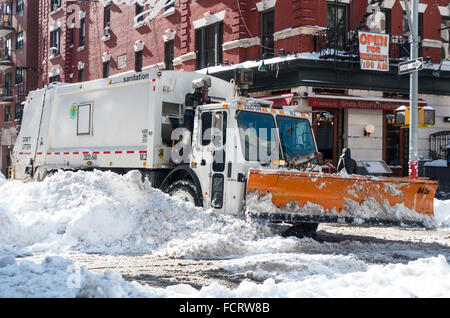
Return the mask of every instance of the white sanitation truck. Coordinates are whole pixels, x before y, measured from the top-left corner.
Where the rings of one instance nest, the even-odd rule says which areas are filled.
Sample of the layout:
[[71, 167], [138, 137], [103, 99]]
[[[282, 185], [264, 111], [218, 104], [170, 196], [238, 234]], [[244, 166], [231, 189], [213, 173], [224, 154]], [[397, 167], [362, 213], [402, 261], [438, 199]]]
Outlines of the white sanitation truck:
[[[295, 225], [295, 231], [315, 231], [319, 222], [373, 223], [377, 224], [396, 223], [416, 225], [422, 216], [431, 215], [435, 185], [430, 182], [397, 181], [326, 174], [315, 168], [320, 161], [310, 123], [310, 115], [271, 107], [273, 102], [246, 97], [246, 90], [252, 83], [252, 71], [240, 69], [236, 73], [234, 83], [194, 72], [152, 70], [75, 84], [54, 83], [30, 93], [26, 100], [19, 134], [12, 155], [12, 174], [15, 179], [33, 179], [39, 181], [58, 170], [108, 170], [122, 174], [132, 170], [139, 170], [154, 186], [171, 195], [205, 208], [212, 208], [231, 215], [243, 213], [277, 222], [287, 222]], [[363, 213], [354, 206], [364, 203], [371, 194], [383, 209], [378, 215]], [[393, 208], [399, 203], [408, 204], [412, 195], [416, 195], [414, 210], [410, 215], [389, 211], [385, 207]], [[287, 169], [295, 167], [304, 171]]]

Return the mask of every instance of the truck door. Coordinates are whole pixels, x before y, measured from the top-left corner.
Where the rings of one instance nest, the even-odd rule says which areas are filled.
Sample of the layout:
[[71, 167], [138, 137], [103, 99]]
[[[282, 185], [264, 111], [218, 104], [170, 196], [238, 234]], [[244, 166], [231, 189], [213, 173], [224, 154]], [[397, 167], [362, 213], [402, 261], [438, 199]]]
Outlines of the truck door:
[[227, 119], [228, 115], [227, 111], [206, 111], [201, 114], [201, 139], [200, 143], [201, 147], [201, 151], [200, 166], [198, 170], [199, 175], [202, 185], [204, 201], [207, 202], [206, 207], [223, 210], [225, 207], [225, 166], [226, 155], [225, 151]]

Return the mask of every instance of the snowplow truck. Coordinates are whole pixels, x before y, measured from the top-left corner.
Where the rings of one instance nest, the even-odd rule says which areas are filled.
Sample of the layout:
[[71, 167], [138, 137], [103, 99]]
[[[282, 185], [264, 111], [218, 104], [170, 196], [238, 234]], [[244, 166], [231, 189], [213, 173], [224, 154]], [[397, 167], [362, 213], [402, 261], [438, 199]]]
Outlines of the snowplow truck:
[[433, 223], [433, 200], [437, 185], [435, 181], [350, 175], [343, 173], [324, 173], [311, 126], [311, 115], [283, 109], [273, 109], [271, 101], [250, 98], [246, 91], [251, 84], [252, 74], [242, 70], [236, 72], [235, 79], [229, 82], [204, 74], [181, 71], [161, 71], [152, 69], [143, 72], [123, 74], [108, 78], [74, 84], [52, 83], [42, 89], [30, 92], [24, 104], [23, 118], [12, 155], [12, 174], [15, 179], [41, 180], [59, 170], [108, 170], [122, 174], [136, 169], [156, 187], [172, 196], [208, 209], [291, 225], [295, 231], [314, 231], [320, 222], [426, 227]]

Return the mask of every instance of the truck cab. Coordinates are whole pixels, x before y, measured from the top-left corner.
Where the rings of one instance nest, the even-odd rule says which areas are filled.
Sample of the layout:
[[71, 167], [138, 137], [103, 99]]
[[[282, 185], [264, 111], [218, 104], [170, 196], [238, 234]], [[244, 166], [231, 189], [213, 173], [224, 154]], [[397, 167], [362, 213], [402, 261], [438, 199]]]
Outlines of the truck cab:
[[245, 200], [245, 192], [248, 169], [255, 168], [274, 167], [279, 168], [299, 158], [312, 158], [317, 149], [311, 126], [309, 114], [270, 108], [273, 104], [269, 101], [242, 97], [222, 103], [197, 106], [195, 114], [194, 127], [192, 134], [192, 150], [187, 163], [198, 179], [197, 187], [176, 180], [176, 187], [168, 187], [167, 192], [173, 196], [207, 208], [211, 208], [230, 214], [237, 214], [242, 213]]

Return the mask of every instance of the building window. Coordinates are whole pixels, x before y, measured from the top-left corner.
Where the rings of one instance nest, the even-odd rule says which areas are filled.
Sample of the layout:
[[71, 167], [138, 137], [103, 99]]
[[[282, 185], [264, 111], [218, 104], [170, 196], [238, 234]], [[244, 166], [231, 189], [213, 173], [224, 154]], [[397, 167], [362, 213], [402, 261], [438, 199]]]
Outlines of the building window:
[[12, 121], [12, 107], [11, 105], [7, 105], [6, 107], [5, 105], [4, 112], [4, 122], [8, 122], [8, 123]]
[[222, 52], [223, 36], [223, 23], [219, 22], [196, 30], [196, 43], [197, 65], [197, 69], [200, 69], [221, 64], [222, 62], [223, 50]]
[[14, 95], [12, 93], [13, 80], [12, 82], [12, 72], [9, 72], [5, 74], [5, 94], [6, 96], [10, 96]]
[[142, 51], [135, 52], [135, 70], [136, 72], [140, 72], [142, 71], [143, 63], [143, 51], [141, 50]]
[[19, 14], [23, 12], [24, 8], [24, 1], [22, 0], [17, 0], [16, 7], [16, 14]]
[[442, 59], [449, 59], [450, 57], [450, 18], [448, 17], [443, 17], [441, 23], [441, 32], [442, 50], [441, 48], [442, 53], [441, 55]]
[[53, 76], [49, 77], [49, 83], [59, 82], [60, 80], [60, 76], [58, 75]]
[[390, 21], [391, 17], [391, 11], [386, 9], [382, 9], [379, 13], [380, 19], [380, 23], [378, 33], [386, 34], [390, 34], [391, 32], [391, 25]]
[[165, 42], [164, 55], [165, 68], [168, 70], [173, 70], [174, 68], [173, 64], [174, 54], [174, 41], [173, 40]]
[[175, 1], [171, 0], [166, 0], [165, 3], [165, 9], [166, 11], [170, 9], [171, 8], [175, 7]]
[[16, 86], [19, 86], [23, 84], [23, 69], [19, 68], [17, 68], [16, 71]]
[[61, 0], [51, 0], [51, 11], [53, 11], [61, 7]]
[[263, 59], [269, 56], [274, 57], [274, 33], [275, 29], [274, 20], [274, 10], [271, 10], [261, 13], [261, 27], [260, 25], [261, 33], [261, 47], [260, 54], [261, 54], [260, 58]]
[[81, 18], [83, 19], [80, 19], [79, 39], [79, 47], [84, 47], [85, 43], [86, 27], [85, 22], [85, 18]]
[[[143, 12], [144, 11], [144, 7], [142, 6], [138, 3], [136, 3], [135, 11], [135, 15], [137, 16]], [[144, 16], [143, 15], [141, 16], [137, 19], [137, 22], [142, 22], [144, 20]]]
[[12, 26], [12, 19], [13, 5], [11, 1], [10, 3], [6, 4], [6, 12], [4, 12], [3, 21], [3, 23], [9, 26]]
[[79, 69], [78, 72], [78, 82], [83, 82], [84, 80], [84, 69]]
[[11, 60], [12, 48], [12, 40], [13, 39], [9, 38], [5, 41], [5, 60]]
[[19, 32], [18, 34], [17, 32], [16, 39], [16, 49], [22, 49], [23, 47], [24, 42], [23, 41], [23, 32]]
[[348, 20], [348, 6], [344, 4], [336, 3], [329, 3], [327, 6], [327, 26], [328, 30], [327, 39], [329, 48], [334, 48], [338, 50], [345, 50], [347, 42]]
[[108, 5], [104, 7], [104, 28], [110, 27], [111, 21], [111, 5]]
[[53, 52], [50, 54], [54, 56], [59, 55], [60, 51], [60, 30], [59, 28], [51, 32], [50, 33], [50, 46], [52, 50], [53, 48]]
[[[406, 13], [407, 12], [403, 12], [403, 33], [404, 41], [403, 45], [405, 48], [402, 57], [406, 55], [406, 56], [410, 57], [410, 49], [409, 38], [411, 34], [409, 27], [408, 19]], [[423, 40], [423, 13], [419, 13], [418, 19], [419, 17], [418, 33], [419, 39]], [[422, 56], [422, 41], [420, 41], [419, 44], [419, 56]]]
[[110, 62], [108, 61], [103, 63], [103, 78], [108, 78], [110, 75]]

